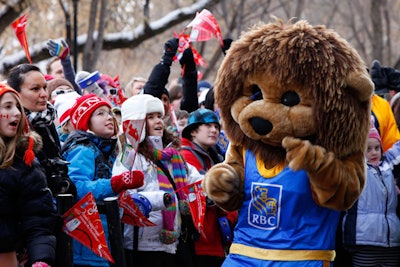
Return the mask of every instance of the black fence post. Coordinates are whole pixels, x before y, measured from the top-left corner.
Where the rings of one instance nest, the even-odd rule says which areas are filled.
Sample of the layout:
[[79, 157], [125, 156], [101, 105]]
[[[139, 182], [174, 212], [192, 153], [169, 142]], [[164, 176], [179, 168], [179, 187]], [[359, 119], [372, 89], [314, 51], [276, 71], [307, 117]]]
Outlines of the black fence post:
[[[61, 229], [57, 229], [56, 236], [57, 241], [56, 246], [56, 267], [73, 267], [73, 257], [72, 242], [72, 238], [62, 231], [62, 227]], [[72, 194], [60, 194], [56, 196], [57, 210], [60, 216], [61, 216], [73, 206], [74, 198]]]
[[126, 261], [124, 252], [123, 239], [123, 235], [120, 217], [120, 214], [118, 202], [118, 197], [109, 197], [104, 199], [105, 210], [106, 214], [109, 233], [109, 240], [111, 252], [113, 258], [115, 263], [110, 265], [113, 267], [126, 267]]

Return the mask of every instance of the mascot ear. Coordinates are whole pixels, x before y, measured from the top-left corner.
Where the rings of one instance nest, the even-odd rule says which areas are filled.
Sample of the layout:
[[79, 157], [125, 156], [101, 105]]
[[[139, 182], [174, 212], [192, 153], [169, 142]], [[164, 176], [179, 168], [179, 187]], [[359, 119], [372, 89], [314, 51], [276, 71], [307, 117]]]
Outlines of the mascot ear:
[[367, 73], [352, 72], [346, 77], [345, 81], [347, 85], [348, 88], [358, 97], [361, 102], [364, 102], [369, 100], [372, 94], [374, 89], [374, 85], [372, 81]]

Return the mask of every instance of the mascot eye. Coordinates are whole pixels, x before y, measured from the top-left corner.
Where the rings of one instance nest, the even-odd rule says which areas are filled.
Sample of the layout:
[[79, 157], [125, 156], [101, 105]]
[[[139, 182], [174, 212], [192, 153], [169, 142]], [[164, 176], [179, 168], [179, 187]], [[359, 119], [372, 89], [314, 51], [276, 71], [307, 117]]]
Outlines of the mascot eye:
[[252, 93], [252, 96], [251, 94], [250, 99], [254, 101], [263, 99], [261, 90], [258, 85], [253, 85], [251, 89]]
[[299, 95], [296, 92], [290, 91], [288, 92], [287, 92], [282, 95], [281, 102], [283, 105], [291, 107], [296, 105], [300, 103], [300, 99]]

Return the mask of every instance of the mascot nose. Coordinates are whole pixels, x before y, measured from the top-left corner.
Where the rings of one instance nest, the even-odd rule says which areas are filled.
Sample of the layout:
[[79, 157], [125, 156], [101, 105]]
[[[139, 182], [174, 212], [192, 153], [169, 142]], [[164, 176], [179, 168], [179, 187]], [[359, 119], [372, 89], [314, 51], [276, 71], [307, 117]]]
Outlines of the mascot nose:
[[260, 135], [265, 135], [272, 131], [273, 126], [271, 122], [262, 118], [258, 117], [255, 117], [250, 119], [250, 123], [256, 133]]

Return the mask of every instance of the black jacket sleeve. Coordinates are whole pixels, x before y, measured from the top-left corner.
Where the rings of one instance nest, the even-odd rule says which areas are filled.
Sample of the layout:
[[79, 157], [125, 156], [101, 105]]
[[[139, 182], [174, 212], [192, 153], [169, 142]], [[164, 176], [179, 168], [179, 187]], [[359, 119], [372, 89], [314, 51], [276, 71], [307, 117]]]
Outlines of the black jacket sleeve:
[[155, 65], [148, 79], [143, 88], [145, 94], [149, 94], [153, 96], [161, 99], [162, 94], [165, 87], [168, 82], [169, 77], [170, 73], [170, 67], [165, 65], [161, 63], [157, 63], [159, 64]]
[[197, 71], [196, 69], [192, 70], [186, 70], [185, 68], [183, 76], [182, 93], [183, 96], [181, 102], [180, 108], [181, 110], [185, 110], [190, 113], [191, 112], [197, 110], [199, 105], [198, 106], [197, 84]]

